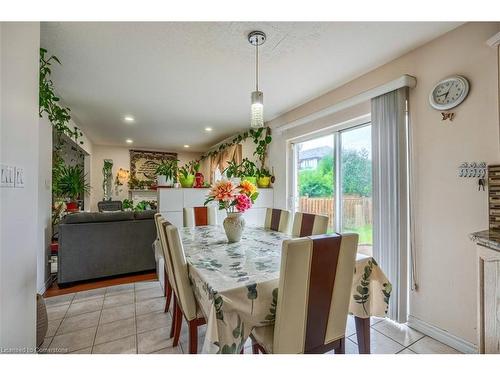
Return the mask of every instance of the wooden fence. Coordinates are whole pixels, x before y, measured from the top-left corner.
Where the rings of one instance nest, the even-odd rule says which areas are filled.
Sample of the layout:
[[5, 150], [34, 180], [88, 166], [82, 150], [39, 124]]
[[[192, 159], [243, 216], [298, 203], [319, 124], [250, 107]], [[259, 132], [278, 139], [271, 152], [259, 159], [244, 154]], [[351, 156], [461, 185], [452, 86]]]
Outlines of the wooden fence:
[[[372, 197], [344, 196], [342, 201], [343, 209], [343, 219], [344, 227], [350, 228], [359, 227], [369, 224], [372, 224]], [[300, 197], [299, 202], [299, 211], [310, 213], [327, 215], [329, 218], [329, 226], [330, 228], [334, 227], [335, 211], [335, 198], [316, 198]]]

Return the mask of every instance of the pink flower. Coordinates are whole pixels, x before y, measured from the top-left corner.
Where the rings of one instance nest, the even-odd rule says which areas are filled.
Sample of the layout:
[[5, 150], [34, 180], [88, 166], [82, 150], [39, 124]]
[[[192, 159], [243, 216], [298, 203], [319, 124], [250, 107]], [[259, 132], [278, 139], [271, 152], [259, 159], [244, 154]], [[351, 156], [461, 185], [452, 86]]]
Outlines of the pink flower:
[[247, 195], [243, 194], [239, 194], [236, 198], [236, 204], [235, 206], [239, 213], [240, 212], [244, 212], [252, 207], [252, 203], [250, 199]]

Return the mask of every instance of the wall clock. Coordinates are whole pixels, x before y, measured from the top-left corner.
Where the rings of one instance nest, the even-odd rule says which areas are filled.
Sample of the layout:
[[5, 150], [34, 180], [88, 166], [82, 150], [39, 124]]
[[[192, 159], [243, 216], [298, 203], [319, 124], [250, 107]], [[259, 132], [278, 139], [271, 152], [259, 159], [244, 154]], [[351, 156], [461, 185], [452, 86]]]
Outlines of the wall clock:
[[465, 77], [456, 75], [451, 77], [446, 78], [438, 82], [433, 88], [429, 96], [429, 101], [432, 107], [437, 110], [444, 111], [448, 110], [457, 106], [463, 102], [467, 96], [469, 91], [469, 82]]

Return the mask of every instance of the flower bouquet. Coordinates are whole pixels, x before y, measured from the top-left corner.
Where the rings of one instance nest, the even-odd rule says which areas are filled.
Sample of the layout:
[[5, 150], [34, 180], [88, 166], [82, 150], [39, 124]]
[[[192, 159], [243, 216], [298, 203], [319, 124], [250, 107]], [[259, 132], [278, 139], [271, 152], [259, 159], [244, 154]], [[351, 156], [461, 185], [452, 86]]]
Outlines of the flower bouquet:
[[227, 216], [224, 220], [223, 225], [229, 242], [236, 242], [240, 241], [245, 224], [242, 214], [252, 207], [259, 194], [255, 185], [248, 181], [242, 181], [238, 186], [228, 180], [220, 180], [213, 184], [209, 191], [205, 205], [211, 202], [217, 202], [219, 210], [226, 210]]

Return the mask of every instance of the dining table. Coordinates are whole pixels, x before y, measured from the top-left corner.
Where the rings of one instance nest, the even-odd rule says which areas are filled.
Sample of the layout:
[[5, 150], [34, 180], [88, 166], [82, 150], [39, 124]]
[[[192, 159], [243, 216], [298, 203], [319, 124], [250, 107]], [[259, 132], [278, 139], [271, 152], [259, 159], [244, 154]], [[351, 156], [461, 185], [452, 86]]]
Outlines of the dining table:
[[[222, 226], [181, 227], [179, 230], [188, 266], [189, 278], [199, 307], [207, 322], [205, 338], [202, 353], [236, 354], [242, 352], [246, 341], [255, 327], [275, 324], [282, 245], [282, 241], [293, 238], [288, 234], [269, 230], [256, 226], [247, 226], [239, 242], [229, 243]], [[355, 320], [359, 354], [370, 354], [370, 317], [386, 317], [392, 286], [373, 257], [357, 253], [349, 309]]]

